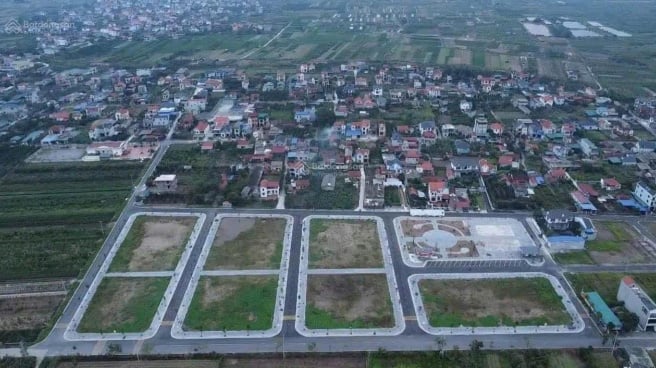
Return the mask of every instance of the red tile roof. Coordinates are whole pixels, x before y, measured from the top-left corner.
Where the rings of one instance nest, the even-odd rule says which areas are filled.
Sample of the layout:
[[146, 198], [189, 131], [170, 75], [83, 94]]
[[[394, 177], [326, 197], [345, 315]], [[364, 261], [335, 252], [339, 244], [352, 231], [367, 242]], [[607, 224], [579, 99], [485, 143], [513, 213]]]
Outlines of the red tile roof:
[[442, 181], [438, 181], [434, 182], [430, 182], [428, 185], [428, 187], [430, 192], [438, 192], [444, 190], [446, 187], [446, 182]]
[[589, 196], [597, 197], [599, 194], [590, 184], [584, 183], [579, 183], [578, 185], [581, 192]]

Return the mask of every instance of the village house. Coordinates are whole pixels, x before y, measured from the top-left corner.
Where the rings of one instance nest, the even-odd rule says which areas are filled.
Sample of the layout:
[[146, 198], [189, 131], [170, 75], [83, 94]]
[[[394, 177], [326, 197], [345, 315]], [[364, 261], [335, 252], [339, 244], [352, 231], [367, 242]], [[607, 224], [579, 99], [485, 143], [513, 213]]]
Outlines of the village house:
[[177, 191], [178, 184], [178, 180], [176, 175], [172, 174], [163, 174], [154, 179], [153, 183], [157, 192], [160, 193], [172, 193]]
[[259, 186], [260, 194], [260, 198], [263, 200], [277, 200], [279, 195], [279, 191], [280, 187], [278, 182], [266, 179], [262, 179]]

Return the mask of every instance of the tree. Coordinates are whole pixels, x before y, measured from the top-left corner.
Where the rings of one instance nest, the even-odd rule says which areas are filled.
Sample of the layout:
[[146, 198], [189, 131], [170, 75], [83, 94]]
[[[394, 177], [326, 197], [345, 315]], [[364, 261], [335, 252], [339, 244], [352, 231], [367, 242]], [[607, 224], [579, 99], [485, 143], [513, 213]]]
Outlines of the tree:
[[317, 126], [322, 127], [332, 126], [335, 121], [336, 117], [330, 105], [322, 105], [317, 109], [316, 114], [316, 122]]
[[639, 317], [634, 313], [629, 311], [624, 307], [618, 307], [618, 316], [622, 324], [622, 332], [630, 332], [635, 331], [639, 324]]

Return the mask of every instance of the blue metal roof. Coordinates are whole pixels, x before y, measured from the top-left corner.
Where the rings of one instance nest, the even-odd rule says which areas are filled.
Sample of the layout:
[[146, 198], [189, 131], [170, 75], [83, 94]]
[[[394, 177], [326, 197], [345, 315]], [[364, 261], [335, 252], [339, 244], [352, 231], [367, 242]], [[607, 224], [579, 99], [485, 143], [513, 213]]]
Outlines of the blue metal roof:
[[617, 328], [621, 328], [622, 324], [618, 317], [614, 313], [608, 306], [603, 299], [598, 293], [593, 291], [594, 292], [585, 292], [585, 297], [590, 304], [593, 309], [593, 311], [601, 316], [601, 321], [607, 326], [610, 322]]

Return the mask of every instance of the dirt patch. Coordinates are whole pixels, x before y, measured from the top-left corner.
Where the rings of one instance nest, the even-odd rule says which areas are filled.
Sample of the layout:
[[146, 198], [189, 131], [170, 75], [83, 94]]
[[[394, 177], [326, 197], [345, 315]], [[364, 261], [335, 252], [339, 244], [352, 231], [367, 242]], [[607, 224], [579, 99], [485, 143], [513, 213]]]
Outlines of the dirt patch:
[[654, 261], [654, 252], [649, 244], [641, 239], [641, 237], [633, 227], [627, 223], [608, 223], [595, 221], [594, 224], [597, 231], [597, 235], [596, 239], [588, 243], [588, 253], [595, 263], [602, 264], [624, 264], [647, 263]]
[[143, 237], [138, 247], [133, 251], [132, 258], [128, 266], [128, 271], [146, 271], [163, 270], [162, 265], [165, 270], [169, 270], [174, 269], [188, 239], [192, 229], [197, 220], [196, 218], [175, 218], [171, 219], [161, 218], [147, 221], [143, 224]]
[[380, 240], [378, 234], [376, 221], [340, 220], [315, 220], [311, 221], [310, 247], [309, 264], [311, 268], [374, 268], [383, 266]]
[[276, 218], [268, 219], [254, 218], [223, 218], [221, 222], [205, 265], [205, 269], [275, 269], [280, 268], [286, 223], [286, 219]]
[[569, 317], [566, 312], [560, 298], [555, 292], [548, 280], [541, 278], [515, 278], [511, 279], [461, 280], [421, 280], [419, 284], [425, 307], [433, 326], [457, 326], [461, 324], [467, 326], [495, 326], [501, 324], [508, 326], [516, 324], [523, 325], [560, 324], [569, 322]]
[[54, 312], [65, 297], [65, 293], [62, 295], [58, 295], [19, 297], [15, 298], [11, 297], [0, 297], [0, 331], [20, 330], [37, 329], [45, 327]]
[[[363, 327], [392, 327], [394, 323], [393, 312], [391, 304], [386, 276], [382, 274], [352, 275], [309, 275], [308, 280], [307, 302], [309, 306], [329, 314], [332, 320], [332, 324], [325, 320], [320, 322], [329, 324], [323, 328], [340, 328], [340, 322], [343, 328], [352, 325]], [[314, 317], [306, 315], [306, 323], [309, 328], [313, 328], [313, 321], [308, 319]]]
[[472, 236], [468, 225], [463, 221], [456, 220], [452, 221], [444, 220], [438, 220], [438, 228], [441, 230], [448, 231], [457, 236]]
[[473, 241], [465, 241], [461, 240], [457, 241], [456, 245], [448, 249], [448, 258], [463, 258], [478, 257], [479, 255], [476, 245]]
[[434, 229], [433, 225], [429, 221], [415, 220], [403, 220], [400, 222], [404, 236], [416, 237], [420, 237], [425, 233], [429, 231]]
[[207, 308], [213, 303], [219, 302], [223, 301], [227, 297], [232, 294], [237, 290], [238, 286], [236, 283], [224, 282], [211, 282], [211, 279], [207, 278], [202, 278], [199, 282], [199, 286], [202, 287], [201, 302], [202, 306]]

